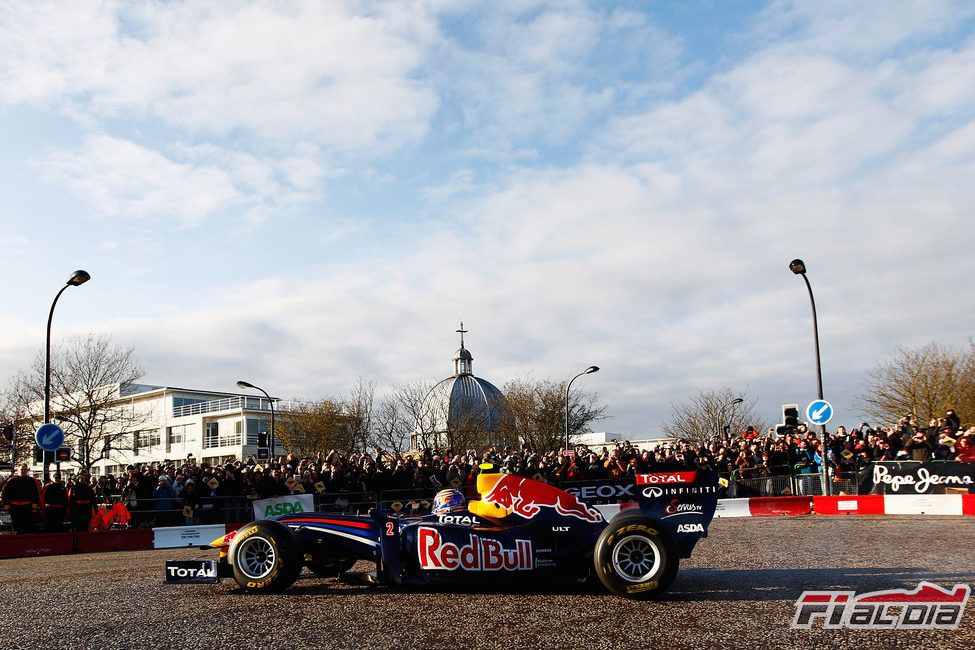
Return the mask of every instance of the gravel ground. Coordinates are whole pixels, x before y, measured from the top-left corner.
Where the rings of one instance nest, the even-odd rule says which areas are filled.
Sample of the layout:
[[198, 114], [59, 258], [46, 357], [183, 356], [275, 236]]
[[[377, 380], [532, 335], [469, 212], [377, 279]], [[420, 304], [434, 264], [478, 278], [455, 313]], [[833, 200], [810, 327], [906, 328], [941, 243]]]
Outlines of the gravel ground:
[[[791, 630], [796, 600], [803, 590], [849, 589], [857, 592], [914, 587], [923, 579], [947, 588], [957, 583], [975, 585], [975, 518], [963, 517], [803, 517], [718, 519], [681, 570], [668, 593], [657, 602], [628, 601], [595, 588], [534, 586], [513, 590], [461, 590], [409, 592], [338, 583], [305, 576], [283, 595], [245, 596], [231, 579], [218, 585], [164, 585], [163, 561], [193, 557], [191, 548], [0, 560], [0, 602], [5, 610], [0, 629], [6, 646], [14, 648], [305, 648], [635, 648], [660, 647], [777, 648], [847, 647], [852, 648], [975, 648], [975, 604], [970, 603], [957, 631], [887, 631]], [[369, 565], [361, 562], [355, 570], [368, 571]]]

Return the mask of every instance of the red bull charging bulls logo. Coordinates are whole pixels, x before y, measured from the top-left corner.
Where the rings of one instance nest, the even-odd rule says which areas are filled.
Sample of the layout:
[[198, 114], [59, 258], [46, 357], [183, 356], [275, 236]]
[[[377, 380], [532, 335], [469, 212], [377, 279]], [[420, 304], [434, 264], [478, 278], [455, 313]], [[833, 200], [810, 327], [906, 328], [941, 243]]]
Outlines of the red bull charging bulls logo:
[[604, 521], [599, 511], [588, 506], [573, 495], [547, 484], [511, 474], [480, 474], [477, 478], [477, 487], [481, 497], [481, 501], [473, 501], [468, 504], [469, 510], [474, 514], [489, 517], [501, 518], [513, 513], [529, 519], [535, 517], [544, 507], [553, 508], [560, 515], [574, 517], [584, 521], [595, 523]]

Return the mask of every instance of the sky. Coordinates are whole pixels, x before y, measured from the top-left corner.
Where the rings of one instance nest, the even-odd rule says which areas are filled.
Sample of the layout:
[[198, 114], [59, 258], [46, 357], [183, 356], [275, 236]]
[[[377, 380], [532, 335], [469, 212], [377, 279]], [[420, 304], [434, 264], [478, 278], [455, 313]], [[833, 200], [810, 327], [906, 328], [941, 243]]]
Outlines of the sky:
[[902, 349], [934, 343], [961, 350], [974, 334], [975, 3], [944, 0], [872, 2], [637, 2], [421, 0], [325, 2], [6, 0], [0, 10], [0, 383], [27, 368], [42, 349], [50, 303], [75, 268], [88, 270], [92, 281], [63, 292], [54, 315], [53, 343], [94, 332], [135, 351], [149, 384], [233, 392], [242, 378], [284, 398], [313, 399], [347, 394], [359, 377], [376, 384], [379, 397], [398, 385], [449, 377], [461, 320], [476, 374], [500, 387], [516, 377], [563, 382], [595, 363], [601, 371], [577, 379], [572, 388], [595, 393], [609, 416], [594, 427], [633, 438], [656, 435], [678, 405], [701, 391], [729, 389], [756, 401], [755, 412], [771, 425], [786, 402], [805, 406], [817, 395], [810, 295], [788, 262], [804, 259], [818, 310], [824, 392], [837, 411], [831, 427], [862, 422], [858, 404], [868, 373]]

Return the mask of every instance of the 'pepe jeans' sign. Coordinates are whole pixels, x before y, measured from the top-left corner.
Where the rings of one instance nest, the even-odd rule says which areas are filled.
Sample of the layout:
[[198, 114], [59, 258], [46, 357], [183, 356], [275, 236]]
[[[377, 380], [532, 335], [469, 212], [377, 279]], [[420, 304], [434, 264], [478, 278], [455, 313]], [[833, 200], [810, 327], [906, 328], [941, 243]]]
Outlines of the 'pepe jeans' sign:
[[951, 462], [928, 463], [913, 461], [901, 461], [899, 462], [876, 462], [860, 473], [860, 494], [874, 493], [893, 494], [930, 494], [938, 492], [940, 488], [962, 488], [972, 492], [975, 487], [975, 463]]
[[267, 519], [276, 515], [297, 513], [315, 511], [314, 496], [309, 494], [302, 494], [259, 500], [252, 502], [254, 510], [255, 519]]

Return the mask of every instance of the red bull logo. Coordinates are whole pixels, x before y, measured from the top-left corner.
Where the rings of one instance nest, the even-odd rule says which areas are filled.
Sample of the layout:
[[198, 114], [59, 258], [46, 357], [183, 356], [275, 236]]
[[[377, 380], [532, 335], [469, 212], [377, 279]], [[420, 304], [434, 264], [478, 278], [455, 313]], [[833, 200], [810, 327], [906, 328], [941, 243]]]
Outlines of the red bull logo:
[[445, 541], [437, 529], [421, 527], [418, 530], [418, 549], [419, 561], [422, 568], [432, 570], [505, 571], [531, 570], [533, 554], [531, 541], [526, 539], [516, 539], [514, 549], [505, 548], [499, 540], [481, 538], [477, 535], [470, 535], [468, 544], [461, 546]]
[[482, 496], [480, 502], [470, 502], [471, 511], [486, 516], [502, 517], [512, 513], [531, 519], [545, 507], [552, 508], [559, 514], [594, 523], [604, 521], [599, 511], [588, 506], [573, 495], [550, 485], [515, 475], [505, 474], [480, 474], [478, 478], [478, 489]]

